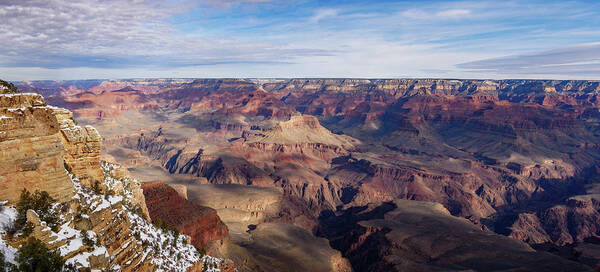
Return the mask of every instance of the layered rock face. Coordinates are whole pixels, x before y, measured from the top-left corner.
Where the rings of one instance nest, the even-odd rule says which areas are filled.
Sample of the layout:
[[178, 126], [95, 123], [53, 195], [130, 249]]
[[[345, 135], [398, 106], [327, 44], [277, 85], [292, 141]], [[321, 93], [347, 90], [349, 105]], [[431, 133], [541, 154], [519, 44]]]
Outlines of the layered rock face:
[[69, 171], [79, 177], [82, 183], [87, 186], [90, 186], [97, 182], [103, 182], [103, 174], [100, 167], [100, 153], [102, 145], [102, 141], [100, 135], [94, 127], [90, 126], [81, 127], [76, 125], [73, 118], [73, 114], [67, 110], [58, 108], [53, 110], [53, 113], [56, 117], [60, 125], [60, 129], [62, 137], [63, 144], [66, 148], [66, 152], [64, 160]]
[[5, 235], [7, 226], [15, 220], [16, 212], [13, 207], [4, 207], [5, 203], [15, 204], [23, 190], [48, 192], [57, 202], [50, 208], [55, 216], [56, 225], [52, 226], [42, 220], [34, 210], [27, 211], [27, 221], [33, 228], [31, 235], [44, 243], [51, 249], [56, 249], [67, 263], [73, 265], [79, 270], [132, 271], [206, 271], [204, 264], [209, 264], [212, 270], [229, 267], [223, 260], [202, 255], [192, 246], [184, 243], [187, 236], [176, 236], [172, 233], [160, 230], [147, 221], [148, 215], [144, 197], [141, 193], [140, 182], [125, 176], [126, 172], [116, 165], [100, 161], [101, 137], [92, 126], [81, 127], [76, 124], [70, 111], [45, 105], [44, 98], [37, 94], [0, 94], [0, 198], [3, 223], [0, 227], [0, 252], [14, 252], [28, 237], [20, 234], [9, 237]]
[[569, 198], [564, 205], [558, 205], [545, 209], [540, 210], [538, 213], [520, 213], [508, 229], [508, 236], [533, 244], [537, 244], [552, 243], [561, 246], [569, 245], [583, 241], [591, 234], [595, 234], [600, 232], [599, 226], [600, 222], [600, 202], [597, 196], [593, 195], [583, 195]]
[[234, 184], [220, 184], [216, 185], [210, 184], [170, 184], [173, 186], [184, 187], [188, 194], [188, 199], [198, 204], [211, 207], [217, 210], [219, 216], [228, 227], [233, 241], [240, 236], [246, 236], [249, 225], [257, 225], [264, 222], [272, 221], [279, 217], [279, 213], [283, 199], [282, 191], [275, 188], [250, 186]]
[[181, 187], [185, 186], [190, 201], [215, 208], [219, 215], [230, 230], [232, 244], [220, 248], [220, 253], [234, 260], [239, 271], [352, 271], [351, 266], [339, 251], [332, 249], [325, 239], [316, 237], [306, 230], [288, 223], [282, 223], [287, 220], [280, 218], [282, 209], [286, 204], [281, 191], [275, 188], [230, 184], [172, 184]]
[[[265, 151], [287, 153], [305, 153], [326, 159], [339, 155], [347, 154], [348, 150], [354, 149], [360, 142], [357, 140], [344, 135], [335, 135], [321, 125], [315, 116], [303, 116], [293, 116], [287, 121], [281, 122], [274, 127], [264, 132], [256, 131], [244, 131], [242, 134], [243, 144], [249, 147]], [[309, 152], [314, 152], [314, 154], [309, 154]]]
[[221, 220], [214, 209], [194, 204], [181, 197], [176, 190], [165, 184], [160, 182], [142, 184], [142, 187], [151, 218], [155, 222], [159, 220], [187, 235], [191, 236], [191, 243], [198, 248], [206, 248], [210, 251], [210, 247], [219, 246], [228, 241], [228, 231], [227, 227]]
[[[70, 209], [66, 212], [60, 212], [60, 227], [55, 231], [50, 228], [46, 222], [42, 221], [32, 209], [27, 212], [27, 221], [33, 225], [32, 236], [44, 242], [48, 248], [58, 251], [68, 264], [74, 265], [78, 269], [112, 270], [121, 271], [154, 271], [162, 269], [185, 271], [204, 271], [202, 263], [207, 262], [219, 266], [223, 261], [206, 256], [201, 256], [194, 247], [185, 243], [188, 238], [175, 236], [171, 233], [158, 229], [136, 212], [132, 205], [135, 201], [131, 188], [140, 184], [133, 180], [113, 180], [109, 177], [103, 184], [110, 190], [116, 190], [120, 187], [124, 188], [121, 196], [105, 195], [98, 195], [83, 186], [74, 175], [69, 174], [76, 194], [71, 200], [60, 204]], [[26, 237], [10, 237], [10, 243], [17, 245]], [[164, 252], [174, 252], [175, 256], [165, 256]]]
[[73, 194], [72, 185], [64, 169], [64, 162], [63, 158], [66, 152], [62, 142], [62, 134], [60, 124], [53, 108], [47, 106], [41, 96], [36, 94], [16, 94], [12, 95], [0, 95], [0, 162], [0, 198], [15, 203], [23, 189], [31, 191], [39, 190], [46, 191], [53, 197], [62, 200], [68, 200]]

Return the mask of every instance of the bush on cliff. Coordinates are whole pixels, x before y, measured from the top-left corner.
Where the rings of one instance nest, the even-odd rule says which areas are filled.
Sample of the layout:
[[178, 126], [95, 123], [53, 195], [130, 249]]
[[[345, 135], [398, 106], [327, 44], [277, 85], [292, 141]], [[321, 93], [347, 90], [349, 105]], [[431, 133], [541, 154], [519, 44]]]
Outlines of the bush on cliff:
[[0, 94], [4, 94], [19, 93], [19, 92], [16, 86], [13, 85], [15, 84], [2, 80], [0, 80]]
[[32, 194], [24, 188], [21, 193], [20, 198], [16, 205], [17, 215], [15, 226], [17, 230], [23, 230], [24, 234], [28, 235], [30, 231], [31, 226], [27, 226], [27, 212], [29, 209], [33, 210], [37, 213], [41, 220], [46, 222], [50, 228], [56, 231], [58, 225], [56, 212], [53, 210], [52, 206], [55, 201], [46, 191], [36, 191]]
[[30, 236], [27, 241], [22, 245], [18, 252], [16, 259], [18, 270], [24, 272], [36, 272], [40, 271], [57, 272], [62, 271], [64, 265], [64, 261], [58, 252], [49, 250], [41, 241]]
[[99, 181], [95, 181], [92, 185], [91, 188], [94, 193], [100, 195], [98, 194], [102, 194], [102, 189], [101, 185]]
[[91, 248], [95, 245], [95, 241], [89, 237], [87, 231], [83, 230], [81, 230], [80, 233], [82, 237], [82, 240], [83, 244]]
[[179, 231], [175, 228], [171, 226], [166, 222], [162, 220], [159, 218], [153, 221], [154, 225], [160, 229], [161, 229], [166, 232], [173, 232], [175, 236], [177, 236], [179, 235]]
[[0, 271], [2, 271], [2, 272], [6, 270], [5, 259], [4, 255], [2, 251], [0, 251]]

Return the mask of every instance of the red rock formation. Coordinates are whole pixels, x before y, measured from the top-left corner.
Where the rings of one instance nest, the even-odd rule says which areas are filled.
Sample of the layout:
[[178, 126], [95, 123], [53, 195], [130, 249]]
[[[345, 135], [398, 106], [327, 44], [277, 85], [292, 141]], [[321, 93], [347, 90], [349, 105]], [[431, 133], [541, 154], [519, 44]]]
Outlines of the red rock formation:
[[197, 205], [185, 199], [178, 194], [176, 190], [161, 182], [153, 182], [142, 185], [146, 202], [151, 219], [155, 222], [159, 220], [175, 228], [180, 232], [190, 236], [192, 244], [199, 248], [206, 248], [208, 249], [216, 243], [222, 243], [228, 239], [228, 229], [218, 216], [216, 210], [206, 207]]

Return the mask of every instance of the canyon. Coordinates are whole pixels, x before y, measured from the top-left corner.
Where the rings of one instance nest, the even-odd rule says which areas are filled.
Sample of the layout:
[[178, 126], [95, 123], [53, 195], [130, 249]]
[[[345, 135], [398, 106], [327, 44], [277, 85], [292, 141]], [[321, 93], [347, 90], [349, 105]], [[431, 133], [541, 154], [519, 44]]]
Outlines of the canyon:
[[[194, 222], [194, 217], [182, 218], [195, 205], [206, 206], [212, 217], [214, 235], [224, 245], [213, 250], [215, 255], [232, 260], [240, 271], [386, 271], [511, 270], [546, 271], [549, 267], [566, 271], [591, 271], [599, 263], [600, 203], [598, 172], [600, 164], [600, 81], [520, 80], [387, 79], [135, 79], [84, 81], [36, 81], [16, 83], [20, 90], [44, 95], [49, 103], [71, 110], [74, 116], [56, 110], [53, 118], [47, 109], [38, 109], [38, 96], [31, 95], [26, 116], [2, 107], [3, 103], [14, 104], [11, 97], [0, 98], [0, 114], [10, 118], [58, 119], [52, 122], [36, 122], [47, 127], [9, 127], [0, 139], [23, 141], [17, 148], [37, 151], [43, 158], [24, 158], [0, 167], [1, 172], [25, 178], [30, 168], [43, 169], [48, 184], [34, 182], [59, 198], [70, 197], [60, 194], [63, 176], [61, 157], [85, 185], [100, 179], [95, 165], [98, 155], [122, 165], [131, 176], [146, 182], [162, 181], [160, 201], [145, 200], [152, 218], [153, 211], [169, 215], [165, 221]], [[1, 156], [33, 153], [5, 148]], [[73, 118], [92, 127], [79, 127], [72, 137]], [[50, 164], [46, 167], [31, 167], [40, 163]], [[11, 119], [0, 118], [4, 126]], [[207, 236], [198, 236], [202, 245]], [[97, 148], [101, 138], [103, 149]], [[159, 185], [146, 183], [147, 188]]]

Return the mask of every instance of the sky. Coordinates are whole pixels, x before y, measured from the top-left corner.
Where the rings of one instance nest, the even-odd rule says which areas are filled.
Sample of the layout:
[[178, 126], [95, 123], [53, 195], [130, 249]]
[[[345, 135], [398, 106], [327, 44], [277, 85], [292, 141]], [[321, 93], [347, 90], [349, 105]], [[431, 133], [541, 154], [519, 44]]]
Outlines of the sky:
[[170, 0], [0, 0], [0, 78], [10, 80], [128, 78], [203, 78], [226, 77], [255, 78], [326, 77], [379, 78], [482, 78], [497, 79], [510, 78], [583, 79], [600, 80], [600, 1], [374, 1], [352, 0], [343, 1], [265, 0]]

